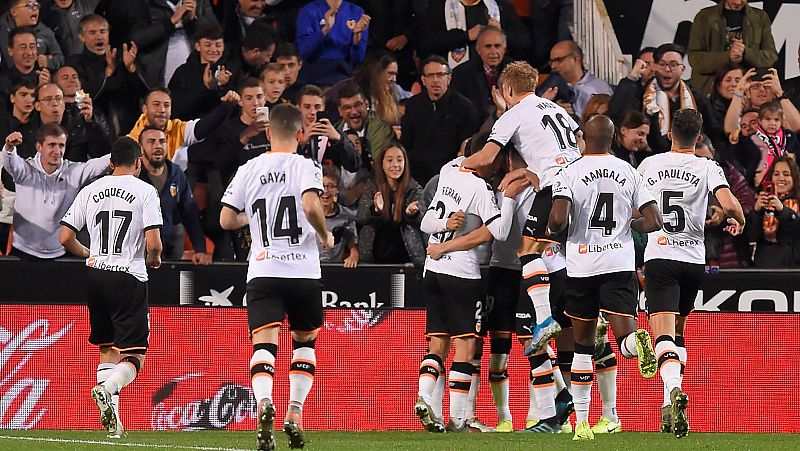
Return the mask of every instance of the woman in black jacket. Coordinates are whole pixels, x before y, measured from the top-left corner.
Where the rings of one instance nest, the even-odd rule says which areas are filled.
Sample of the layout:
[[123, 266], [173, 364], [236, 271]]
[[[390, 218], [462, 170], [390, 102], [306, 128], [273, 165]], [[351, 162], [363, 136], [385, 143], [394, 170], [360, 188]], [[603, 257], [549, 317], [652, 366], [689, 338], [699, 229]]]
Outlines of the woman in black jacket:
[[754, 210], [748, 215], [745, 232], [750, 242], [755, 244], [754, 266], [762, 268], [787, 268], [800, 266], [800, 217], [798, 217], [798, 203], [800, 199], [800, 170], [792, 158], [784, 156], [775, 159], [771, 167], [767, 172], [761, 185], [762, 189], [757, 195]]

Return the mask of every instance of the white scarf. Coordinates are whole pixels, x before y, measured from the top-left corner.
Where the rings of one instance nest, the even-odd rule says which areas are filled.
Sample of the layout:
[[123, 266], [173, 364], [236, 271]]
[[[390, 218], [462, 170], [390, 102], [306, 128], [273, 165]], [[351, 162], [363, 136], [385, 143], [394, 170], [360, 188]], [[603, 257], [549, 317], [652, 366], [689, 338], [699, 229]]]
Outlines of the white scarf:
[[[467, 32], [467, 25], [465, 7], [459, 0], [445, 0], [445, 17], [447, 30], [459, 29]], [[469, 60], [469, 43], [464, 47], [453, 49], [448, 53], [448, 63], [451, 69]], [[483, 3], [486, 7], [489, 17], [500, 22], [500, 11], [498, 6], [496, 0], [483, 0]]]
[[[647, 115], [658, 115], [659, 125], [661, 135], [664, 136], [670, 131], [672, 115], [673, 111], [670, 111], [670, 100], [668, 95], [658, 84], [655, 77], [646, 88], [643, 98], [643, 104], [644, 110]], [[681, 109], [687, 108], [696, 110], [697, 106], [694, 98], [689, 88], [683, 80], [679, 80], [680, 106]]]

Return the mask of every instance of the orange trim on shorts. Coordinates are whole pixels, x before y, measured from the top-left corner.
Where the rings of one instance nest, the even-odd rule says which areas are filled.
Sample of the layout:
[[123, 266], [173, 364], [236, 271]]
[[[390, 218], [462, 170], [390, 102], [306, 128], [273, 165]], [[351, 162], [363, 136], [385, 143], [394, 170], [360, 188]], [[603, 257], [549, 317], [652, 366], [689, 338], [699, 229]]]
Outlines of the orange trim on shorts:
[[291, 362], [292, 364], [297, 362], [306, 363], [311, 365], [316, 366], [316, 363], [317, 362], [306, 359], [292, 359]]
[[517, 339], [520, 340], [525, 340], [532, 339], [532, 335], [517, 335]]
[[532, 287], [527, 288], [527, 292], [530, 292], [536, 289], [541, 288], [549, 288], [551, 284], [547, 283], [543, 283], [541, 284], [537, 284], [530, 286]]
[[94, 343], [89, 342], [90, 345], [98, 347], [112, 347], [114, 343], [113, 342], [96, 344]]
[[671, 312], [665, 311], [663, 312], [655, 312], [648, 315], [648, 317], [652, 317], [660, 315], [666, 315], [664, 314], [677, 316], [680, 314], [677, 312]]
[[533, 272], [529, 274], [525, 275], [523, 275], [523, 279], [527, 279], [537, 275], [546, 275], [550, 274], [546, 271], [536, 271], [538, 272]]
[[450, 337], [450, 334], [441, 332], [434, 332], [432, 333], [427, 333], [426, 332], [425, 337], [442, 337], [440, 336]]
[[600, 312], [603, 312], [609, 314], [631, 318], [637, 318], [633, 315], [615, 312], [605, 309], [599, 309]]
[[559, 244], [559, 242], [557, 241], [552, 240], [543, 238], [537, 238], [525, 236], [521, 238], [528, 240], [536, 242], [543, 242], [555, 244]]
[[570, 314], [565, 311], [564, 313], [565, 315], [566, 316], [572, 319], [589, 322], [598, 320], [597, 319], [597, 317], [591, 319], [581, 318]]
[[513, 331], [507, 330], [490, 330], [489, 332], [491, 333], [506, 334], [510, 335], [513, 334]]
[[617, 365], [615, 365], [613, 366], [595, 370], [599, 373], [604, 373], [612, 370], [616, 370], [617, 369]]
[[265, 372], [260, 372], [253, 375], [251, 377], [251, 381], [259, 377], [268, 377], [271, 379], [273, 379], [273, 375], [270, 374]]
[[296, 370], [289, 371], [289, 373], [291, 376], [292, 374], [305, 376], [308, 377], [313, 380], [314, 378], [314, 376], [308, 372]]
[[454, 339], [459, 338], [468, 338], [466, 337], [478, 338], [479, 336], [478, 334], [474, 333], [469, 333], [465, 334], [457, 335], [453, 335], [450, 337]]
[[146, 350], [149, 348], [145, 347], [138, 347], [122, 348], [118, 348], [114, 346], [111, 348], [121, 353], [136, 350]]
[[295, 332], [308, 333], [312, 333], [317, 332], [322, 328], [320, 327], [319, 327], [309, 331], [301, 330], [291, 329], [289, 330]]
[[273, 327], [280, 327], [281, 323], [282, 322], [273, 322], [256, 328], [250, 331], [251, 336], [252, 335], [262, 330], [264, 330]]

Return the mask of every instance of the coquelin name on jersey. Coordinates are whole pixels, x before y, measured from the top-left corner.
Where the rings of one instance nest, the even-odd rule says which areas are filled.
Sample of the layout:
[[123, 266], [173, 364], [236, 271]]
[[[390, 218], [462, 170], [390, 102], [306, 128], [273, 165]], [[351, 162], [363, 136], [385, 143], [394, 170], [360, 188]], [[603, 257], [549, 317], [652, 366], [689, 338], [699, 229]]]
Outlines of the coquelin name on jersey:
[[130, 204], [132, 204], [136, 199], [135, 195], [123, 189], [119, 188], [112, 188], [114, 187], [104, 189], [96, 193], [92, 196], [92, 200], [96, 203], [100, 203], [103, 199], [111, 197], [116, 197], [124, 200]]

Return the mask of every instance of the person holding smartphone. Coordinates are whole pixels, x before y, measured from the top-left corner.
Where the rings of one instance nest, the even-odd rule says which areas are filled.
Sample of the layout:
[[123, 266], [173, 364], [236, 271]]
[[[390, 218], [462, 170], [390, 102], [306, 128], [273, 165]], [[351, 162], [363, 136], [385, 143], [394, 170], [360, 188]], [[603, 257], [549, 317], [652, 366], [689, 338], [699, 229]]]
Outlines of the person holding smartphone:
[[800, 197], [800, 170], [792, 157], [782, 156], [775, 159], [765, 175], [756, 198], [754, 209], [748, 216], [745, 234], [751, 244], [755, 245], [754, 255], [754, 266], [761, 268], [787, 268], [800, 266], [800, 220], [798, 216]]
[[324, 95], [322, 90], [314, 85], [307, 85], [298, 92], [298, 105], [303, 118], [303, 137], [299, 144], [298, 153], [322, 163], [327, 161], [336, 166], [355, 173], [360, 167], [360, 159], [352, 142], [334, 127], [330, 119], [324, 111]]

